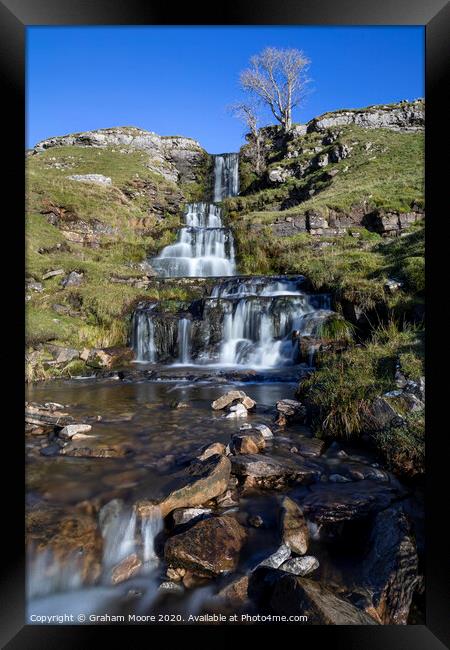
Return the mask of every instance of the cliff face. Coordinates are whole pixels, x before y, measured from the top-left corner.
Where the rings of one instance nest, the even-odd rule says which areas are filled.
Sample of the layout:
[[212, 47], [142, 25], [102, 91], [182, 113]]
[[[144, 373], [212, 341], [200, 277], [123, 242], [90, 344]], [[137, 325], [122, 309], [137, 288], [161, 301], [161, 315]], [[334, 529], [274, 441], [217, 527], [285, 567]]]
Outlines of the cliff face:
[[207, 154], [200, 144], [193, 139], [181, 136], [161, 136], [155, 133], [133, 127], [115, 127], [50, 138], [39, 142], [32, 151], [36, 154], [55, 147], [65, 147], [69, 146], [105, 148], [115, 148], [124, 154], [136, 151], [142, 151], [148, 156], [147, 165], [150, 170], [163, 176], [166, 180], [178, 183], [196, 182], [206, 162]]

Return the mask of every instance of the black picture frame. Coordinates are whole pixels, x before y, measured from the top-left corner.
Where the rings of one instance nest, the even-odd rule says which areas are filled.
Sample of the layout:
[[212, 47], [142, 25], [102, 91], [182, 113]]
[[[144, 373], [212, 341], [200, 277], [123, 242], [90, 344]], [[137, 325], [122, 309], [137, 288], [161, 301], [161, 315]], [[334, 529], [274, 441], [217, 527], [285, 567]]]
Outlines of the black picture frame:
[[[427, 287], [435, 290], [441, 271], [437, 253], [438, 241], [443, 239], [443, 223], [436, 234], [441, 205], [445, 206], [447, 173], [439, 158], [446, 130], [447, 108], [444, 98], [448, 82], [450, 7], [444, 0], [302, 0], [275, 3], [264, 0], [258, 2], [220, 3], [218, 7], [171, 6], [167, 3], [130, 0], [120, 3], [113, 0], [3, 0], [0, 4], [0, 61], [5, 130], [2, 134], [2, 153], [7, 152], [7, 164], [3, 173], [3, 218], [8, 220], [4, 246], [13, 256], [15, 266], [6, 291], [4, 317], [9, 323], [8, 343], [3, 355], [10, 392], [5, 408], [11, 419], [10, 427], [4, 429], [4, 464], [11, 468], [11, 476], [3, 493], [3, 504], [11, 511], [3, 517], [3, 541], [7, 544], [2, 558], [1, 607], [1, 644], [8, 649], [57, 648], [89, 648], [104, 642], [105, 626], [25, 626], [24, 561], [24, 480], [22, 428], [23, 410], [23, 367], [20, 361], [24, 330], [23, 286], [24, 252], [23, 210], [25, 191], [24, 171], [25, 79], [25, 29], [32, 25], [292, 25], [424, 25], [426, 37], [426, 123]], [[434, 335], [427, 335], [427, 465], [426, 531], [427, 549], [426, 586], [426, 625], [363, 627], [289, 627], [300, 643], [328, 643], [351, 650], [401, 649], [414, 650], [446, 648], [450, 638], [449, 594], [448, 575], [443, 564], [448, 557], [447, 539], [441, 525], [446, 521], [445, 465], [445, 431], [438, 421], [440, 407], [446, 404], [447, 391], [437, 375], [437, 365], [442, 364], [441, 350], [435, 355], [432, 343]], [[142, 626], [114, 626], [114, 641], [127, 643], [127, 647], [137, 647], [130, 639], [137, 633], [145, 634], [144, 642], [154, 641], [155, 630], [171, 635], [180, 629]], [[434, 291], [429, 291], [427, 298], [427, 329], [437, 333], [442, 326], [442, 303]], [[222, 640], [253, 640], [257, 626], [219, 628]], [[183, 634], [201, 632], [201, 641], [206, 641], [205, 634], [219, 632], [218, 626], [182, 629]]]

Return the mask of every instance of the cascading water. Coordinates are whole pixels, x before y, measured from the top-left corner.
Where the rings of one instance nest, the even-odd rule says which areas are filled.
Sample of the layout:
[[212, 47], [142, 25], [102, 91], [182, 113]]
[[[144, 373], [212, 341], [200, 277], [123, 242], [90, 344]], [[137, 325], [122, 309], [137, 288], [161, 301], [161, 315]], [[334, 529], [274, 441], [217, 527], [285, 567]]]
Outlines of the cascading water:
[[[158, 312], [151, 306], [138, 309], [134, 314], [132, 341], [137, 360], [153, 363], [170, 359], [179, 365], [211, 365], [268, 368], [291, 365], [300, 362], [299, 339], [303, 337], [315, 338], [321, 322], [330, 315], [330, 301], [328, 296], [309, 295], [302, 290], [303, 277], [291, 278], [248, 278], [235, 276], [221, 281], [213, 288], [209, 298], [204, 299], [200, 317], [198, 312], [192, 320], [184, 315], [177, 322], [158, 319]], [[223, 226], [220, 206], [214, 204], [202, 202], [186, 205], [185, 225], [179, 232], [177, 242], [164, 248], [158, 258], [152, 261], [153, 266], [162, 277], [216, 277], [233, 276], [235, 269], [234, 241], [231, 231]], [[214, 201], [219, 202], [238, 193], [238, 154], [221, 154], [214, 156]], [[158, 334], [155, 338], [155, 322], [158, 322]]]

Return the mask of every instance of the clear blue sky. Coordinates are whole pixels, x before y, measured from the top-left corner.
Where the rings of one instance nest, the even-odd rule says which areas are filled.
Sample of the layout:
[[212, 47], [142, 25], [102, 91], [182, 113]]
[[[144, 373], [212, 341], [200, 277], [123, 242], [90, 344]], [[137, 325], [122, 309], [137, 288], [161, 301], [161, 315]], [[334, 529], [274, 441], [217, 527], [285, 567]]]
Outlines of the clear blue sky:
[[39, 140], [52, 136], [112, 126], [134, 125], [163, 135], [180, 134], [195, 138], [211, 153], [236, 151], [243, 142], [243, 126], [227, 112], [226, 106], [240, 98], [239, 73], [246, 66], [250, 57], [267, 46], [301, 48], [312, 61], [309, 72], [311, 91], [304, 106], [294, 114], [295, 121], [304, 122], [326, 111], [416, 98], [424, 95], [424, 31], [422, 27], [293, 27], [289, 26], [209, 27], [27, 27], [27, 146], [31, 147]]

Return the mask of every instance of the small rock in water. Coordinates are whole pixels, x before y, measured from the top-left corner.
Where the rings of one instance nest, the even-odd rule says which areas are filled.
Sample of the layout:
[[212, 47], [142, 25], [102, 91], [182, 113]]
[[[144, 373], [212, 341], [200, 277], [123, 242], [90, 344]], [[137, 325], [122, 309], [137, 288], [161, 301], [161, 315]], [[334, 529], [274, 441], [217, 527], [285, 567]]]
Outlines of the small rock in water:
[[263, 526], [264, 522], [261, 516], [259, 515], [253, 515], [255, 516], [250, 516], [248, 519], [248, 524], [253, 527], [258, 528]]
[[232, 390], [213, 401], [211, 405], [214, 410], [222, 410], [236, 401], [240, 402], [246, 409], [252, 409], [255, 405], [257, 403], [248, 396], [247, 396], [245, 392], [236, 390]]
[[282, 512], [281, 525], [283, 542], [289, 546], [294, 552], [300, 555], [304, 555], [307, 551], [309, 542], [309, 533], [307, 523], [302, 510], [298, 504], [288, 497], [285, 497], [282, 502]]
[[186, 402], [180, 401], [176, 401], [176, 400], [170, 403], [170, 407], [174, 409], [180, 409], [189, 408], [190, 405]]
[[87, 424], [70, 424], [72, 425], [67, 425], [60, 430], [59, 435], [60, 437], [66, 439], [71, 439], [77, 434], [86, 433], [92, 430], [92, 426]]
[[310, 573], [315, 570], [319, 567], [319, 562], [315, 557], [311, 556], [304, 556], [302, 557], [293, 558], [282, 564], [280, 567], [281, 570], [300, 576], [304, 576]]
[[181, 581], [184, 576], [186, 572], [186, 569], [179, 567], [173, 568], [175, 567], [168, 567], [167, 571], [166, 572], [167, 577], [172, 581], [177, 582]]
[[329, 481], [335, 483], [340, 483], [351, 482], [351, 479], [348, 478], [339, 474], [333, 474], [329, 476]]
[[282, 544], [277, 551], [264, 560], [255, 567], [256, 568], [260, 567], [279, 568], [284, 562], [290, 558], [291, 554], [291, 548], [286, 544]]
[[230, 446], [232, 453], [237, 454], [255, 454], [260, 452], [265, 446], [265, 440], [261, 434], [257, 431], [256, 435], [250, 434], [235, 434], [232, 438]]
[[117, 584], [126, 580], [135, 575], [142, 565], [141, 561], [135, 553], [128, 556], [113, 568], [111, 574], [111, 580], [113, 584]]
[[184, 591], [183, 587], [175, 582], [171, 581], [163, 581], [159, 586], [159, 590], [162, 591], [177, 593], [183, 593]]
[[242, 418], [247, 417], [248, 413], [246, 407], [241, 404], [239, 404], [235, 406], [230, 408], [230, 411], [225, 417], [229, 419], [232, 418]]
[[256, 425], [251, 425], [251, 428], [258, 430], [262, 435], [264, 438], [269, 439], [274, 437], [272, 432], [270, 428], [266, 425], [262, 424], [254, 424]]

